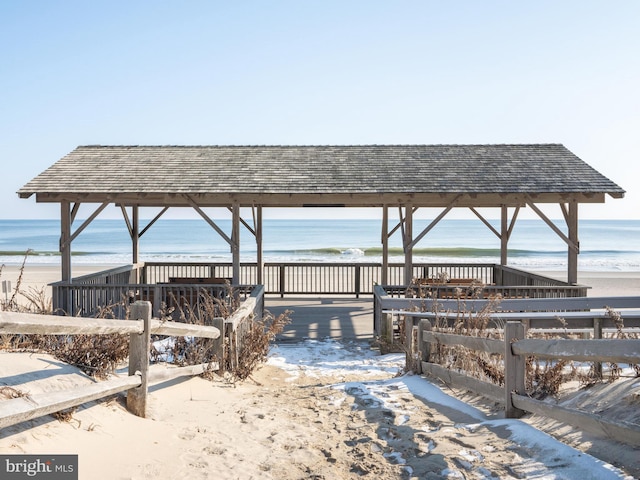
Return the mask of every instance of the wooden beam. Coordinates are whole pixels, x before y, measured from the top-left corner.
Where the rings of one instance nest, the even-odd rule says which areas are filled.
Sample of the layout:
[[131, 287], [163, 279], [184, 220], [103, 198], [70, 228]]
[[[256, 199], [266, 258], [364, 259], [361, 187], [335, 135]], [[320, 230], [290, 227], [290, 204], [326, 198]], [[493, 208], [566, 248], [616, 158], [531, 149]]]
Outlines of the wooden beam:
[[143, 237], [141, 236], [158, 220], [162, 217], [162, 215], [169, 209], [168, 205], [161, 210], [161, 212], [156, 215], [142, 230], [139, 234], [139, 237]]
[[485, 225], [486, 226], [499, 238], [501, 238], [501, 234], [484, 218], [484, 216], [473, 207], [469, 207], [469, 208]]
[[108, 201], [106, 201], [100, 205], [80, 226], [69, 238], [69, 243], [71, 243], [94, 219], [111, 203]]
[[410, 247], [413, 248], [430, 230], [438, 224], [441, 219], [455, 207], [457, 201], [460, 197], [460, 195], [454, 199], [425, 229], [412, 241]]
[[127, 211], [125, 206], [121, 204], [120, 209], [122, 214], [130, 236], [132, 239], [133, 232], [133, 228]]
[[71, 211], [71, 217], [70, 215], [71, 221], [71, 223], [72, 225], [74, 221], [75, 223], [76, 216], [79, 210], [81, 204], [79, 203], [74, 203], [74, 204]]
[[[345, 205], [347, 207], [381, 207], [385, 205], [394, 206], [410, 204], [422, 207], [443, 208], [459, 195], [455, 193], [442, 194], [425, 192], [407, 193], [390, 192], [368, 193], [214, 193], [192, 194], [192, 198], [201, 208], [210, 207], [219, 207], [226, 208], [233, 203], [238, 203], [243, 207], [249, 207], [254, 204], [259, 204], [265, 207], [301, 207], [307, 204]], [[41, 193], [37, 194], [37, 202], [51, 202], [58, 203], [62, 201], [92, 203], [99, 203], [106, 201], [128, 205], [137, 204], [143, 207], [157, 207], [161, 206], [178, 207], [186, 207], [191, 205], [182, 194], [159, 192], [150, 192], [144, 195], [134, 193], [114, 194], [109, 192], [84, 195], [71, 193], [59, 194], [51, 194]], [[513, 207], [526, 204], [528, 195], [524, 193], [479, 193], [474, 195], [463, 195], [456, 206], [477, 208], [490, 207], [497, 208], [504, 204]], [[571, 199], [579, 203], [604, 203], [606, 197], [604, 193], [591, 194], [571, 193]], [[535, 202], [539, 204], [556, 204], [567, 201], [567, 195], [552, 193], [541, 193], [536, 195]]]
[[529, 197], [527, 204], [553, 231], [569, 246], [569, 247], [579, 253], [579, 246], [576, 244], [555, 225], [533, 202]]
[[[239, 221], [251, 234], [255, 236], [257, 234], [256, 233], [255, 229], [250, 226], [241, 216], [239, 220]], [[233, 213], [233, 211], [232, 207], [226, 207], [229, 212]], [[255, 215], [254, 217], [254, 226], [255, 224]]]
[[229, 245], [233, 248], [233, 240], [212, 220], [208, 216], [192, 198], [187, 194], [183, 194], [184, 197], [187, 198], [190, 204], [194, 209]]

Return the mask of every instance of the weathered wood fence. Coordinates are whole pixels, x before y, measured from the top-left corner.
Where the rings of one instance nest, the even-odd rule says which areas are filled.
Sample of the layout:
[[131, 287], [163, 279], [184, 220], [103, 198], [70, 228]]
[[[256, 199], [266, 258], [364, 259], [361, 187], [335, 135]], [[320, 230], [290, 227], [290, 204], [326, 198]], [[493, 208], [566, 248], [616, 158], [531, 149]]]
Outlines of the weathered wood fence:
[[214, 319], [214, 326], [208, 326], [158, 320], [151, 317], [151, 304], [147, 301], [138, 301], [131, 305], [131, 317], [136, 320], [111, 320], [4, 312], [0, 312], [0, 334], [89, 335], [130, 334], [128, 376], [107, 380], [69, 391], [50, 392], [12, 399], [0, 402], [0, 428], [16, 424], [122, 392], [127, 391], [127, 409], [136, 415], [146, 417], [148, 385], [183, 377], [198, 375], [209, 369], [218, 370], [220, 365], [204, 364], [170, 368], [153, 372], [149, 370], [151, 335], [174, 336], [189, 336], [215, 339], [217, 343], [218, 358], [223, 358], [222, 350], [226, 334], [230, 344], [238, 345], [241, 341], [241, 334], [249, 320], [262, 315], [264, 289], [259, 285], [247, 300], [227, 319], [222, 318]]
[[[640, 307], [640, 297], [601, 297], [579, 299], [550, 299], [545, 304], [543, 299], [529, 300], [513, 300], [500, 307], [516, 311], [502, 311], [488, 314], [494, 326], [504, 325], [504, 340], [438, 332], [431, 330], [434, 324], [450, 324], [460, 319], [460, 313], [445, 310], [439, 311], [381, 310], [385, 320], [385, 332], [391, 332], [394, 315], [405, 325], [406, 341], [411, 355], [418, 360], [417, 367], [420, 372], [438, 378], [451, 385], [469, 390], [505, 405], [505, 417], [516, 418], [528, 412], [545, 416], [581, 429], [609, 437], [627, 444], [640, 445], [640, 426], [623, 422], [613, 422], [591, 413], [572, 410], [528, 397], [525, 391], [526, 357], [531, 356], [543, 359], [593, 362], [600, 374], [602, 362], [629, 364], [640, 364], [640, 339], [602, 339], [602, 329], [619, 328], [607, 310], [588, 310], [592, 305], [605, 305], [612, 308]], [[502, 355], [504, 363], [504, 385], [500, 386], [430, 362], [433, 344], [464, 347], [471, 350]], [[589, 339], [543, 339], [525, 338], [528, 330], [555, 331], [559, 333], [588, 333]], [[640, 309], [628, 309], [623, 311], [624, 326], [637, 329], [640, 324]], [[477, 300], [469, 304], [470, 311], [480, 312], [483, 301]], [[548, 311], [525, 311], [534, 308]], [[563, 319], [564, 325], [560, 325], [559, 317]]]

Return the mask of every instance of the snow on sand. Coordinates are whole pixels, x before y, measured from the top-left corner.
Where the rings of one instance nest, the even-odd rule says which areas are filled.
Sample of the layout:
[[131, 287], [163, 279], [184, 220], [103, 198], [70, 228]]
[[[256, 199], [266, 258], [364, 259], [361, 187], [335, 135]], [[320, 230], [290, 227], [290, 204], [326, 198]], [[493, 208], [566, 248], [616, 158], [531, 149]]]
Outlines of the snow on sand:
[[[528, 478], [541, 479], [632, 479], [611, 465], [559, 442], [520, 420], [505, 420], [499, 410], [474, 406], [452, 397], [436, 385], [418, 376], [402, 374], [404, 354], [381, 355], [364, 342], [309, 341], [274, 346], [268, 361], [249, 381], [233, 385], [221, 379], [213, 382], [198, 378], [151, 387], [149, 419], [135, 417], [124, 410], [121, 397], [79, 408], [70, 422], [62, 422], [46, 417], [0, 431], [0, 453], [53, 454], [79, 454], [80, 478], [105, 479], [209, 478], [224, 479], [342, 479], [459, 478], [490, 479]], [[77, 385], [93, 381], [49, 356], [23, 353], [0, 353], [0, 376], [6, 384], [17, 386], [25, 380], [32, 382], [23, 388], [31, 393], [71, 387], [71, 378]]]

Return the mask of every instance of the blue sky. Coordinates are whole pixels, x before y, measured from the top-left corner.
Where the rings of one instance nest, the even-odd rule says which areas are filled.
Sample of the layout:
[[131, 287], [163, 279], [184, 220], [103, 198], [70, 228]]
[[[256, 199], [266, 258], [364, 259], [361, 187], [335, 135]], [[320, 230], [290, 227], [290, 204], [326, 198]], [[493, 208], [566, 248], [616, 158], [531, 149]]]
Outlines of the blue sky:
[[[581, 206], [581, 218], [640, 218], [640, 28], [640, 2], [634, 0], [596, 1], [282, 1], [227, 2], [217, 1], [43, 1], [1, 0], [0, 9], [0, 159], [3, 165], [0, 218], [58, 218], [58, 207], [17, 198], [16, 190], [78, 145], [95, 144], [299, 144], [561, 143], [628, 192], [624, 200], [608, 199], [604, 205]], [[367, 215], [372, 213], [340, 210], [329, 215]]]

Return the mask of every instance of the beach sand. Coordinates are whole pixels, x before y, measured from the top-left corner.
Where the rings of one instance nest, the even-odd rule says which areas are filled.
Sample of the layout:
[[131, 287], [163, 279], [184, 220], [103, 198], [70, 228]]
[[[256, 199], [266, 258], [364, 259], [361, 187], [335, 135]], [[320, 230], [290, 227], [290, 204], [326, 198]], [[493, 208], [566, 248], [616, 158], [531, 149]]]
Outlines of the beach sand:
[[[0, 454], [78, 454], [81, 479], [264, 479], [443, 478], [447, 472], [464, 472], [467, 478], [526, 478], [537, 474], [536, 455], [557, 456], [558, 468], [562, 468], [564, 454], [532, 450], [512, 440], [504, 428], [482, 424], [459, 409], [443, 407], [413, 395], [400, 383], [393, 383], [398, 373], [338, 374], [319, 377], [308, 373], [302, 366], [296, 376], [270, 363], [257, 370], [251, 379], [234, 385], [220, 377], [212, 382], [198, 377], [151, 387], [149, 415], [145, 420], [128, 413], [123, 405], [123, 395], [81, 406], [64, 422], [50, 416], [5, 428], [0, 433]], [[94, 381], [48, 355], [0, 352], [0, 379], [27, 393], [60, 390]], [[526, 417], [523, 422], [557, 431], [568, 445], [621, 468], [634, 477], [640, 476], [639, 450], [532, 417]], [[592, 286], [590, 296], [639, 294], [640, 273], [618, 274], [590, 273], [580, 276], [580, 282]], [[334, 388], [349, 381], [360, 382], [377, 378], [387, 379], [379, 395], [395, 406], [391, 411], [368, 401], [356, 387]], [[24, 271], [23, 285], [37, 288], [59, 279], [59, 270], [49, 267], [29, 267]], [[492, 418], [501, 418], [501, 411], [476, 396], [440, 387]], [[18, 268], [4, 268], [0, 280], [14, 280]], [[636, 380], [630, 379], [626, 391], [640, 398]], [[74, 275], [92, 271], [102, 267], [74, 267]], [[595, 478], [584, 472], [561, 478]], [[637, 411], [638, 403], [626, 407]]]

